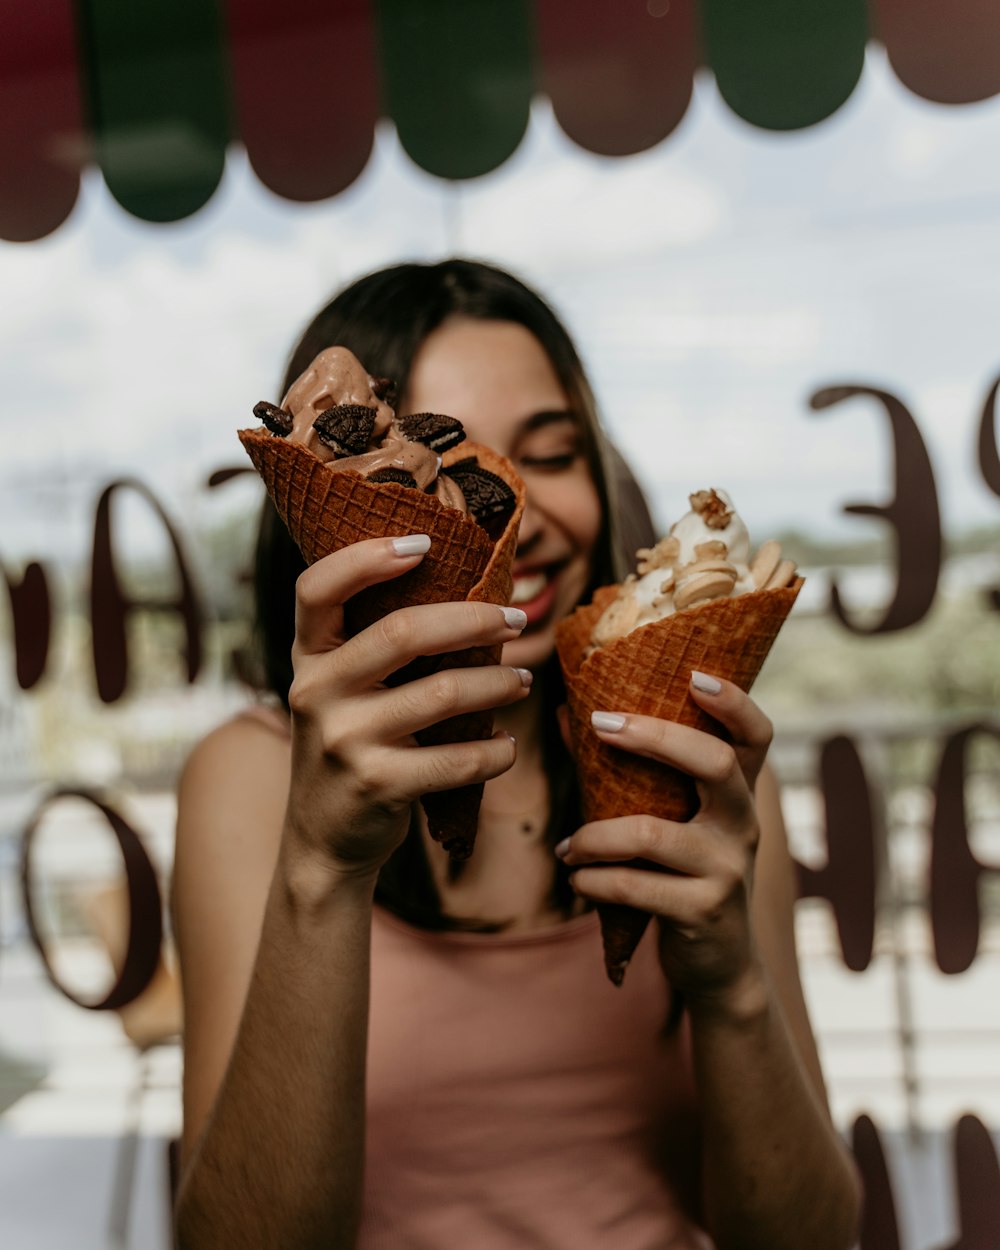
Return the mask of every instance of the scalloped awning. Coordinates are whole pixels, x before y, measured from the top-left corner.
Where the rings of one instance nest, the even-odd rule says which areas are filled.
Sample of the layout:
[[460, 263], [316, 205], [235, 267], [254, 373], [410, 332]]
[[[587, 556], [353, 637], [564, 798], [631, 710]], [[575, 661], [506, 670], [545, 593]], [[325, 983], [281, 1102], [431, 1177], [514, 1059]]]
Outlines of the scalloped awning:
[[140, 0], [0, 0], [0, 237], [13, 241], [37, 240], [57, 228], [73, 210], [82, 167], [96, 161], [113, 196], [127, 211], [149, 222], [171, 222], [190, 215], [210, 200], [221, 178], [228, 143], [241, 142], [260, 181], [278, 195], [297, 201], [322, 201], [347, 187], [366, 165], [379, 116], [393, 120], [404, 148], [419, 166], [446, 179], [467, 179], [491, 171], [513, 154], [524, 133], [534, 92], [550, 96], [558, 122], [573, 141], [596, 154], [625, 155], [645, 150], [670, 134], [686, 112], [697, 67], [710, 67], [729, 107], [748, 122], [769, 130], [795, 130], [823, 121], [847, 100], [860, 77], [867, 40], [878, 38], [902, 84], [924, 99], [949, 104], [974, 102], [1000, 93], [1000, 0], [563, 0]]

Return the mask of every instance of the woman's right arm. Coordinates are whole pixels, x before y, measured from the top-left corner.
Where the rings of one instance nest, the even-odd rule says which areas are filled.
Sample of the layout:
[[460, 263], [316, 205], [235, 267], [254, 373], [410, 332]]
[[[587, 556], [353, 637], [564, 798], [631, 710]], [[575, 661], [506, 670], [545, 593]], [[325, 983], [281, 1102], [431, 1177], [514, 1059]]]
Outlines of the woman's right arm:
[[405, 608], [345, 642], [341, 604], [359, 589], [409, 570], [421, 557], [397, 555], [387, 539], [346, 548], [314, 566], [299, 581], [294, 659], [292, 769], [277, 785], [267, 771], [261, 733], [243, 728], [240, 748], [227, 736], [208, 739], [192, 758], [181, 784], [173, 903], [185, 998], [185, 1121], [176, 1223], [180, 1250], [282, 1246], [282, 1250], [353, 1246], [359, 1217], [362, 1181], [371, 909], [377, 871], [406, 834], [411, 802], [419, 795], [497, 776], [513, 763], [514, 747], [507, 737], [439, 747], [418, 747], [413, 732], [459, 712], [513, 703], [527, 693], [515, 671], [504, 666], [451, 670], [388, 690], [383, 679], [415, 656], [510, 640], [518, 634], [495, 604], [451, 604]]

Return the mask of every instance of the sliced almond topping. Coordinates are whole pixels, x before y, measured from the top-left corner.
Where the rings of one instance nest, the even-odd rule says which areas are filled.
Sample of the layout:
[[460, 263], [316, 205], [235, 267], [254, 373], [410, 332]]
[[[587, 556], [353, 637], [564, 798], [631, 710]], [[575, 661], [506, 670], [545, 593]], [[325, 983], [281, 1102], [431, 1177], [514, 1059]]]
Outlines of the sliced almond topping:
[[782, 588], [790, 585], [796, 574], [796, 565], [793, 561], [785, 559], [781, 562], [766, 583], [763, 589], [773, 589]]
[[766, 586], [769, 580], [781, 562], [781, 544], [772, 539], [764, 542], [757, 551], [750, 565], [750, 571], [755, 585], [758, 589]]
[[700, 560], [725, 559], [728, 553], [727, 545], [723, 542], [719, 540], [709, 540], [709, 541], [695, 545], [694, 550], [696, 558]]
[[727, 574], [719, 573], [704, 573], [684, 581], [678, 588], [674, 596], [675, 606], [678, 611], [682, 610], [695, 604], [722, 597], [729, 597], [732, 591], [735, 579]]
[[678, 571], [678, 577], [685, 578], [703, 573], [724, 573], [731, 576], [735, 582], [738, 575], [737, 569], [727, 561], [714, 559], [695, 560]]

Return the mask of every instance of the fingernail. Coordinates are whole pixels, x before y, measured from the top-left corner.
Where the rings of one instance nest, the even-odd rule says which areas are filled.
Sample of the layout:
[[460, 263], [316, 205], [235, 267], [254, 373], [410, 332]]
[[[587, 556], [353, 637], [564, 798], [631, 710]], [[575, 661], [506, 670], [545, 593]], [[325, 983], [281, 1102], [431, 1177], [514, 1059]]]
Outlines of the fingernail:
[[626, 725], [626, 717], [620, 714], [596, 711], [591, 714], [591, 721], [594, 729], [605, 732], [618, 732]]
[[530, 670], [515, 667], [514, 670], [518, 675], [522, 685], [527, 688], [531, 686], [533, 679], [533, 675]]
[[568, 853], [571, 843], [571, 838], [567, 837], [558, 843], [554, 849], [554, 853], [557, 857], [562, 858]]
[[702, 672], [696, 670], [692, 672], [690, 680], [693, 687], [701, 692], [711, 694], [717, 694], [722, 690], [721, 683], [715, 678]]
[[505, 607], [501, 609], [506, 623], [510, 628], [519, 630], [524, 628], [527, 623], [527, 616], [525, 612], [520, 609], [513, 607]]
[[392, 546], [396, 555], [403, 557], [427, 553], [431, 544], [431, 538], [425, 534], [413, 534], [392, 539]]

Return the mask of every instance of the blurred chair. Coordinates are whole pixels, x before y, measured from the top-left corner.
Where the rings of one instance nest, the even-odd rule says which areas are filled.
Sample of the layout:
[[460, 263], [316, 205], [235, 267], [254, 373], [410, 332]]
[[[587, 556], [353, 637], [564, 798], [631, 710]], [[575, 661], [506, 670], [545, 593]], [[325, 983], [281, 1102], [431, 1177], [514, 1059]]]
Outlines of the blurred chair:
[[[150, 1086], [151, 1056], [154, 1049], [178, 1039], [182, 1031], [182, 1004], [179, 980], [176, 973], [172, 944], [165, 938], [155, 971], [147, 987], [131, 1002], [116, 1010], [126, 1037], [136, 1050], [136, 1078], [128, 1094], [125, 1128], [118, 1149], [108, 1221], [110, 1244], [117, 1250], [126, 1250], [144, 1097]], [[128, 889], [124, 881], [79, 894], [79, 903], [96, 936], [104, 945], [116, 976], [121, 975], [129, 939]], [[169, 1158], [168, 1194], [173, 1195], [173, 1161]]]

